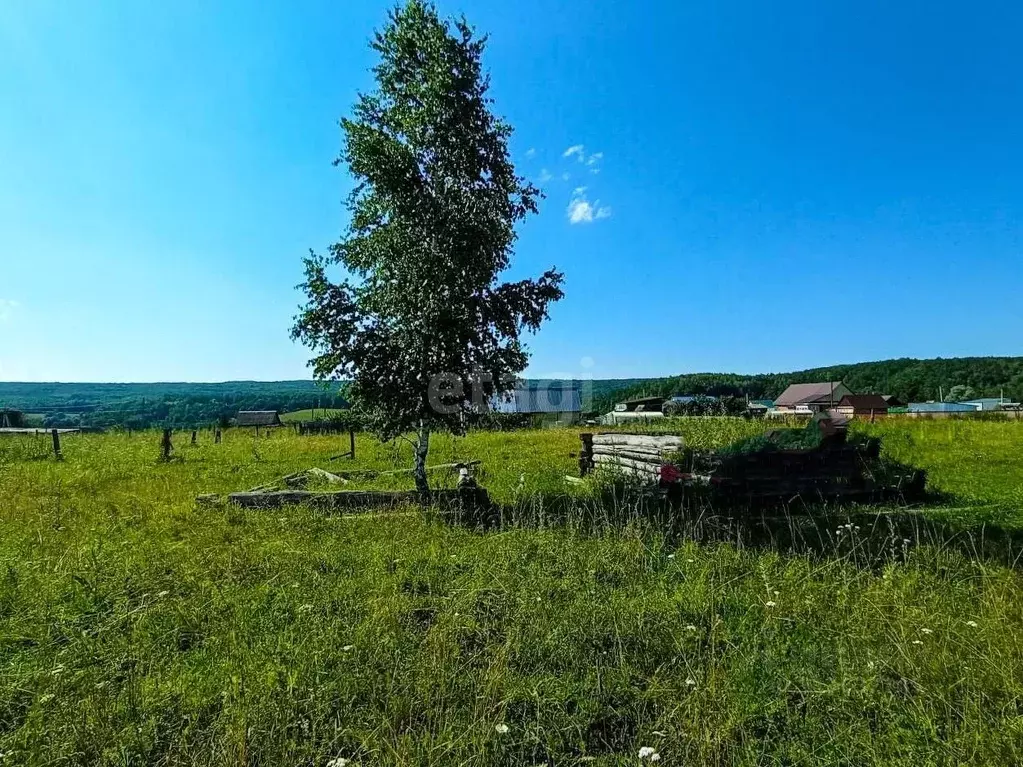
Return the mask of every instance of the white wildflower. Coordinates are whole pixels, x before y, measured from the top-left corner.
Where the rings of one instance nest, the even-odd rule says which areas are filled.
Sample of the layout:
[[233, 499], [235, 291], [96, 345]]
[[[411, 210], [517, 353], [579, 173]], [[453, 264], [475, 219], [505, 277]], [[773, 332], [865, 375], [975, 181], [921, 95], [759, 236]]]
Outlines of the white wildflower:
[[921, 645], [924, 643], [920, 640], [913, 640], [912, 644], [917, 645]]
[[696, 631], [697, 627], [694, 625], [690, 624], [685, 627], [687, 631]]
[[766, 601], [765, 606], [769, 608], [773, 608], [776, 607], [776, 602], [772, 601]]
[[500, 723], [495, 726], [495, 731], [499, 734], [508, 734], [509, 730], [508, 724]]
[[690, 677], [686, 679], [686, 685], [691, 687], [696, 685], [697, 684], [696, 680], [691, 677]]
[[695, 559], [691, 558], [687, 558], [686, 561], [688, 563], [695, 563]]
[[650, 756], [650, 761], [653, 762], [659, 762], [661, 758], [659, 753], [655, 753]]
[[676, 555], [673, 553], [668, 555], [667, 554], [667, 559], [674, 559]]
[[346, 645], [341, 648], [343, 652], [348, 652], [354, 649], [354, 645]]
[[971, 621], [966, 621], [966, 625], [974, 628], [978, 627], [978, 623], [976, 621], [970, 620]]
[[933, 633], [933, 630], [929, 628], [922, 628], [920, 629], [921, 633], [928, 635]]
[[339, 756], [327, 762], [326, 767], [347, 767], [351, 762], [349, 759]]
[[652, 747], [645, 746], [640, 748], [638, 758], [642, 760], [652, 756], [656, 753], [656, 750]]

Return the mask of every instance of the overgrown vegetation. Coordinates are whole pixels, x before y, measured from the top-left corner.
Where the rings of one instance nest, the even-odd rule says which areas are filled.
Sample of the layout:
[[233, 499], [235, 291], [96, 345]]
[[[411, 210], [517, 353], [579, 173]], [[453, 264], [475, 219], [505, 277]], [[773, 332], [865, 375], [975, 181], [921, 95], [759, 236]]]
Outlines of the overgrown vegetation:
[[[339, 437], [298, 437], [285, 428], [260, 437], [230, 429], [219, 446], [204, 432], [195, 448], [177, 435], [174, 461], [159, 462], [157, 433], [68, 436], [60, 464], [33, 438], [0, 438], [0, 640], [0, 747], [6, 764], [302, 765], [353, 764], [638, 764], [639, 748], [654, 748], [664, 764], [1014, 764], [1023, 760], [1023, 583], [1012, 550], [990, 557], [982, 544], [998, 529], [1019, 531], [1023, 517], [1023, 427], [1015, 422], [890, 422], [866, 427], [894, 457], [926, 468], [949, 502], [916, 514], [920, 532], [888, 532], [893, 509], [882, 510], [873, 529], [851, 510], [831, 510], [812, 551], [793, 552], [776, 538], [758, 541], [726, 531], [708, 543], [674, 536], [633, 509], [630, 498], [598, 499], [562, 480], [575, 470], [576, 430], [469, 434], [465, 438], [437, 437], [434, 460], [482, 459], [481, 482], [514, 514], [489, 531], [460, 527], [412, 508], [370, 517], [328, 518], [299, 507], [269, 513], [195, 506], [195, 494], [245, 489], [317, 463], [331, 469], [407, 467], [411, 448], [359, 436], [356, 462], [326, 462], [342, 446]], [[715, 447], [765, 426], [740, 419], [670, 421], [692, 446]], [[613, 524], [592, 525], [598, 502], [618, 505]], [[926, 520], [955, 520], [957, 537], [937, 536]], [[408, 474], [373, 479], [371, 486], [410, 486]]]

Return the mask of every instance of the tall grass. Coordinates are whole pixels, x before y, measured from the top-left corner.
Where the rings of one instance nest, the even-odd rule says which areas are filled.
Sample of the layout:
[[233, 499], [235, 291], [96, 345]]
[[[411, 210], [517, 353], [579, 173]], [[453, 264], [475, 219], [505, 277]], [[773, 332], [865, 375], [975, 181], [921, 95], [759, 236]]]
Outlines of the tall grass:
[[[156, 433], [66, 437], [62, 464], [24, 443], [0, 439], [0, 751], [5, 765], [325, 765], [341, 757], [355, 764], [637, 764], [640, 747], [654, 747], [663, 764], [1014, 764], [1023, 761], [1023, 584], [1016, 569], [926, 535], [897, 536], [883, 523], [876, 531], [861, 520], [813, 528], [830, 542], [795, 554], [787, 547], [726, 534], [693, 540], [700, 518], [681, 530], [645, 515], [636, 494], [624, 491], [613, 502], [563, 482], [576, 469], [577, 430], [484, 434], [436, 440], [430, 462], [482, 459], [481, 481], [515, 517], [488, 531], [466, 528], [411, 508], [360, 517], [327, 517], [301, 507], [263, 513], [195, 505], [196, 494], [246, 489], [314, 464], [332, 469], [405, 467], [410, 449], [359, 436], [356, 461], [325, 459], [346, 449], [346, 437], [297, 437], [286, 430], [258, 438], [235, 429], [217, 446], [204, 434], [195, 448], [179, 437], [174, 461], [161, 464]], [[877, 425], [895, 456], [928, 467], [936, 485], [955, 495], [948, 508], [924, 511], [933, 520], [968, 507], [1019, 519], [1023, 468], [1014, 460], [1023, 431], [1006, 423], [949, 430], [947, 424]], [[728, 423], [725, 438], [706, 422], [680, 424], [691, 443], [715, 444], [749, 425]], [[364, 486], [409, 487], [408, 477], [390, 474]], [[582, 524], [603, 512], [606, 524]]]

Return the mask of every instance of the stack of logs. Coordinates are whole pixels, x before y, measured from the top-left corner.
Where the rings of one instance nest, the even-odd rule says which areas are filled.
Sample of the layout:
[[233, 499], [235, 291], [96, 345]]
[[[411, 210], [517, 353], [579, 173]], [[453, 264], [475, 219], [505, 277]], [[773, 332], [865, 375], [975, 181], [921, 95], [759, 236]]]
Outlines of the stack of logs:
[[676, 435], [660, 436], [656, 435], [617, 433], [589, 434], [580, 434], [583, 446], [580, 455], [580, 476], [586, 476], [592, 468], [603, 467], [656, 482], [661, 477], [661, 467], [667, 464], [684, 448], [683, 439]]

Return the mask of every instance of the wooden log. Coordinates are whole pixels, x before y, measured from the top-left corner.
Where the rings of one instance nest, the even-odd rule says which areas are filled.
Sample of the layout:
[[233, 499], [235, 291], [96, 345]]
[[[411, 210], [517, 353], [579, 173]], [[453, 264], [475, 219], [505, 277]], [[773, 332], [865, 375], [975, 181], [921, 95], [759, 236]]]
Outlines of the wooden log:
[[617, 457], [598, 455], [594, 455], [594, 461], [598, 466], [613, 467], [625, 467], [636, 471], [640, 471], [655, 475], [660, 475], [661, 462], [649, 462]]
[[638, 455], [628, 456], [620, 454], [613, 454], [595, 453], [593, 457], [593, 461], [606, 463], [613, 462], [622, 462], [627, 464], [638, 463], [646, 464], [650, 466], [659, 467], [667, 462], [661, 458]]
[[650, 482], [655, 482], [659, 480], [660, 476], [659, 472], [652, 472], [642, 469], [638, 469], [620, 465], [600, 465], [596, 468], [615, 473], [638, 478]]
[[[229, 494], [228, 501], [245, 508], [267, 509], [296, 504], [308, 504], [317, 508], [335, 511], [362, 508], [388, 508], [419, 503], [420, 497], [416, 491], [327, 491], [284, 490], [271, 492], [246, 492]], [[432, 493], [433, 503], [442, 506], [473, 504], [483, 507], [489, 504], [489, 496], [483, 488], [474, 487], [460, 490], [437, 490]]]
[[57, 429], [52, 429], [51, 433], [54, 455], [57, 460], [62, 460], [63, 456], [62, 456], [59, 433]]
[[161, 459], [167, 462], [170, 458], [170, 454], [172, 450], [171, 435], [171, 429], [164, 429], [161, 441]]
[[644, 459], [654, 461], [663, 460], [666, 456], [670, 455], [675, 451], [662, 451], [638, 447], [626, 446], [594, 445], [593, 455], [601, 454], [604, 455], [620, 455], [624, 457], [635, 457], [640, 460]]
[[316, 467], [315, 467], [284, 477], [281, 481], [290, 488], [304, 488], [310, 479], [320, 479], [332, 484], [347, 484], [349, 481], [340, 476]]
[[[380, 471], [367, 469], [359, 470], [351, 470], [339, 472], [337, 476], [346, 477], [371, 477], [409, 473], [413, 472], [413, 468]], [[439, 464], [425, 467], [425, 471], [432, 471], [444, 469], [451, 470], [458, 470], [462, 468], [470, 468], [480, 464], [481, 460], [474, 460], [466, 462]], [[327, 460], [334, 460], [333, 457]]]
[[620, 433], [606, 433], [593, 435], [593, 445], [611, 445], [643, 447], [661, 450], [681, 450], [684, 446], [683, 438], [676, 436], [660, 436]]

